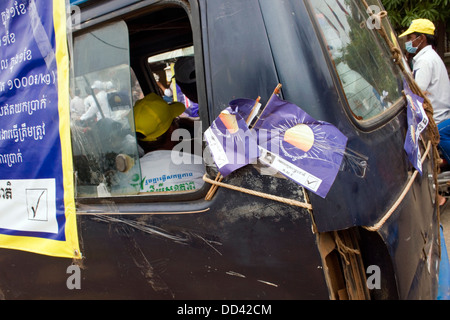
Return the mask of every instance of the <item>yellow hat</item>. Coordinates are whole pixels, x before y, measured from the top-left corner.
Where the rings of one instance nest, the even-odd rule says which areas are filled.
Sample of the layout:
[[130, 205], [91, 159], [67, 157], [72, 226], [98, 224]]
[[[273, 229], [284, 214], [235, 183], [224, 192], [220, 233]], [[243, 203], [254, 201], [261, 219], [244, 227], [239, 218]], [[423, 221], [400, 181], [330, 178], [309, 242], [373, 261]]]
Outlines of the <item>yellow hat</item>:
[[426, 34], [434, 35], [435, 27], [433, 23], [430, 20], [426, 19], [416, 19], [411, 22], [411, 23], [408, 29], [398, 37], [403, 37], [409, 34], [411, 34], [415, 32], [419, 33]]
[[137, 102], [134, 107], [134, 115], [136, 130], [136, 132], [142, 134], [145, 138], [139, 139], [143, 141], [154, 141], [168, 130], [174, 119], [184, 112], [185, 108], [184, 104], [178, 102], [170, 104], [164, 101], [161, 97], [154, 93], [152, 93]]

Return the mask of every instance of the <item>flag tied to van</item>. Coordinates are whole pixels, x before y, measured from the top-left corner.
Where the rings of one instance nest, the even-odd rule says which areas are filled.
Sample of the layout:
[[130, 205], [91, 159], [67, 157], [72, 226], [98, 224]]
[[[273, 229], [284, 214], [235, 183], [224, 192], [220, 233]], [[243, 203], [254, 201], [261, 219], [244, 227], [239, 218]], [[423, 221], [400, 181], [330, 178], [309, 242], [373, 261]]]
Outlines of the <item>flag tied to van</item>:
[[256, 101], [249, 99], [238, 99], [229, 103], [229, 107], [222, 111], [218, 118], [212, 123], [211, 127], [206, 130], [204, 134], [210, 148], [212, 156], [221, 174], [225, 177], [234, 171], [250, 163], [255, 163], [259, 155], [259, 149], [257, 143], [256, 136], [249, 130], [248, 123], [254, 118], [255, 112], [251, 112]]
[[[261, 162], [275, 169], [285, 176], [320, 196], [325, 198], [333, 184], [342, 162], [347, 144], [347, 137], [331, 124], [323, 121], [319, 121], [313, 118], [295, 104], [280, 99], [274, 94], [251, 129], [245, 128], [243, 122], [239, 121], [232, 126], [231, 122], [225, 123], [220, 115], [209, 129], [217, 137], [221, 135], [225, 129], [234, 128], [236, 132], [251, 133], [258, 147], [258, 153], [252, 150], [252, 154], [257, 156]], [[227, 170], [220, 170], [225, 166], [219, 166], [215, 157], [218, 152], [227, 153], [232, 153], [240, 149], [235, 147], [230, 150], [228, 145], [221, 143], [222, 139], [216, 139], [214, 148], [211, 149], [214, 158], [221, 174], [225, 176], [231, 172], [228, 168], [238, 169], [228, 164]], [[240, 120], [249, 114], [248, 101], [247, 106], [242, 109], [247, 111], [238, 115]], [[234, 110], [239, 110], [235, 99], [233, 102]], [[204, 136], [211, 147], [211, 141], [208, 135]], [[255, 162], [249, 161], [243, 164], [238, 167]], [[243, 157], [249, 160], [255, 160], [250, 157]], [[216, 128], [221, 128], [220, 134]], [[241, 138], [234, 141], [243, 141]], [[248, 138], [250, 142], [252, 138]]]
[[405, 140], [404, 147], [409, 159], [415, 169], [422, 175], [422, 169], [421, 154], [419, 146], [420, 135], [425, 129], [429, 122], [428, 118], [423, 107], [424, 99], [414, 94], [411, 90], [406, 81], [404, 83], [404, 91], [407, 102], [407, 118], [408, 128]]
[[0, 8], [2, 23], [0, 27], [0, 204], [0, 247], [20, 250], [58, 257], [81, 258], [76, 225], [69, 114], [69, 65], [67, 45], [65, 0], [44, 1], [40, 0], [18, 1], [1, 1]]

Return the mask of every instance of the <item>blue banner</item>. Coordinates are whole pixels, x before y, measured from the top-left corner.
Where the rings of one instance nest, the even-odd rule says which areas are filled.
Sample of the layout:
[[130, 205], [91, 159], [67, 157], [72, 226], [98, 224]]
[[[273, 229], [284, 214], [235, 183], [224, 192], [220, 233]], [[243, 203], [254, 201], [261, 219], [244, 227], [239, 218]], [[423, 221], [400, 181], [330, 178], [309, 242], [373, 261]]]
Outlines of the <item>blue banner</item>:
[[64, 0], [11, 0], [0, 3], [2, 23], [0, 34], [0, 189], [4, 193], [0, 194], [0, 246], [56, 256], [80, 258], [76, 228], [69, 118], [69, 68], [66, 31], [66, 12]]

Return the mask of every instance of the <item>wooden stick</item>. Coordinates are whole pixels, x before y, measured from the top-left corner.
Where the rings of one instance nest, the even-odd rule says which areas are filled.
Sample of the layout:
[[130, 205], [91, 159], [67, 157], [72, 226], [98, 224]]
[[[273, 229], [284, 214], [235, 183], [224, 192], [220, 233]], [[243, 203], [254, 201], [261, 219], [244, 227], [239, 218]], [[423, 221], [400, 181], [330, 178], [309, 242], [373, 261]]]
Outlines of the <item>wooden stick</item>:
[[[218, 188], [218, 186], [216, 185], [212, 185], [209, 190], [205, 197], [205, 200], [209, 201], [209, 199], [210, 201]], [[223, 177], [219, 171], [215, 179], [216, 182], [221, 182], [223, 179]]]
[[272, 94], [266, 104], [262, 111], [260, 113], [257, 119], [253, 125], [252, 128], [253, 128], [260, 119], [260, 117], [263, 113], [270, 101], [272, 100], [273, 96], [279, 94], [280, 90], [282, 86], [283, 85], [279, 83], [274, 90]]
[[[209, 190], [205, 197], [205, 200], [209, 201], [209, 199], [210, 201], [218, 188], [218, 186], [216, 185], [212, 185]], [[258, 96], [252, 109], [246, 120], [246, 124], [249, 125], [249, 123], [250, 117], [253, 112], [259, 103], [261, 98], [262, 97]], [[216, 182], [220, 182], [222, 181], [224, 177], [222, 176], [220, 172], [219, 172], [216, 177], [215, 180]]]
[[258, 96], [252, 109], [246, 120], [246, 124], [249, 125], [250, 118], [255, 109], [259, 103], [261, 98], [262, 97]]

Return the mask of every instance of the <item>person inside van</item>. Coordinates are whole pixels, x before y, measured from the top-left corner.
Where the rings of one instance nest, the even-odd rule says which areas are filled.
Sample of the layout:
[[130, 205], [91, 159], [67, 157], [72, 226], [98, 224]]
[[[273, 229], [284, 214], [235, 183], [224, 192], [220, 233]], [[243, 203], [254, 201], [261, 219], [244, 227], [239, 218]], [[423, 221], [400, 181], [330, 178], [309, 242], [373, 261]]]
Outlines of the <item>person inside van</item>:
[[160, 76], [156, 73], [153, 73], [153, 76], [159, 88], [161, 93], [164, 100], [164, 101], [169, 102], [167, 103], [173, 102], [173, 94], [171, 89], [170, 88], [170, 84], [161, 82], [160, 80]]
[[[202, 157], [187, 152], [174, 150], [174, 147], [178, 145], [181, 141], [172, 139], [172, 134], [178, 129], [184, 129], [193, 125], [193, 120], [178, 117], [184, 112], [186, 107], [181, 103], [176, 103], [169, 104], [163, 100], [160, 96], [154, 93], [151, 93], [136, 103], [134, 109], [134, 115], [136, 135], [140, 145], [144, 151], [144, 156], [140, 158], [141, 172], [142, 176], [141, 181], [141, 192], [191, 191], [199, 189], [203, 184], [203, 177], [205, 170]], [[189, 128], [187, 132], [192, 132]]]
[[79, 88], [75, 88], [74, 91], [71, 87], [70, 90], [70, 105], [71, 119], [75, 121], [76, 120], [85, 112], [85, 107], [83, 98], [81, 96], [81, 91]]
[[109, 105], [107, 98], [107, 94], [105, 90], [105, 85], [101, 81], [97, 80], [92, 84], [91, 88], [93, 92], [93, 96], [92, 94], [86, 97], [84, 101], [85, 107], [86, 112], [80, 116], [80, 121], [85, 121], [90, 119], [99, 120], [104, 117], [109, 118], [111, 117], [111, 113]]
[[195, 66], [194, 56], [185, 56], [178, 58], [175, 64], [174, 69], [176, 85], [178, 86], [182, 94], [189, 100], [185, 103], [186, 109], [185, 113], [191, 117], [198, 117], [198, 102], [196, 81]]

